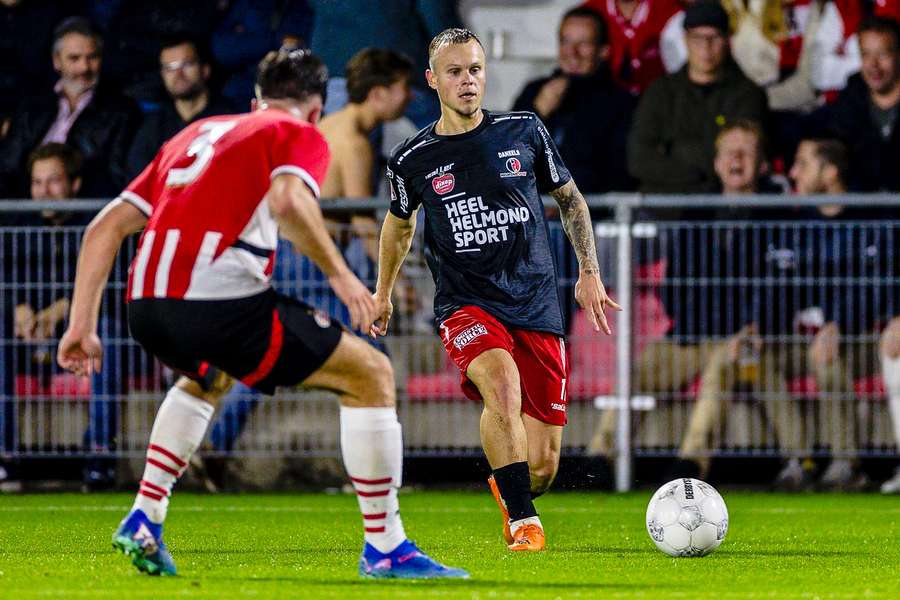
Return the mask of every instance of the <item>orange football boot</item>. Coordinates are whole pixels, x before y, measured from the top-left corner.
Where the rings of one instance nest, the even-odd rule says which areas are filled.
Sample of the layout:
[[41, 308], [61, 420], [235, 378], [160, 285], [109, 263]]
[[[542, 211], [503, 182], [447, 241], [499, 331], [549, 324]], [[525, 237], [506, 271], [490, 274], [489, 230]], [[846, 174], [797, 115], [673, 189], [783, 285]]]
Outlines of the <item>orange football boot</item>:
[[513, 544], [514, 540], [510, 530], [509, 521], [509, 515], [504, 501], [501, 496], [494, 477], [492, 475], [487, 479], [494, 498], [501, 511], [503, 518], [503, 535], [507, 545]]
[[545, 535], [541, 526], [535, 523], [531, 523], [522, 526], [516, 531], [514, 542], [508, 545], [509, 550], [514, 551], [529, 551], [534, 552], [543, 550], [545, 546]]

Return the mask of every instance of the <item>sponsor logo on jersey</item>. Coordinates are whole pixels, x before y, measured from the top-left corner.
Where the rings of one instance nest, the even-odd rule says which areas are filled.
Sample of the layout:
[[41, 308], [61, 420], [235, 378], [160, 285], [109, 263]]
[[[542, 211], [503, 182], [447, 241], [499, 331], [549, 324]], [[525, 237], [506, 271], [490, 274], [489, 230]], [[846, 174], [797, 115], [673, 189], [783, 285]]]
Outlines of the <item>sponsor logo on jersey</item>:
[[455, 188], [455, 176], [451, 173], [447, 173], [436, 177], [432, 181], [432, 187], [437, 194], [442, 195], [449, 193]]
[[505, 166], [507, 171], [500, 174], [501, 177], [517, 177], [526, 176], [527, 172], [521, 170], [521, 161], [517, 158], [511, 157], [506, 160]]
[[551, 403], [550, 408], [551, 406], [551, 409], [563, 412], [566, 412], [566, 405], [561, 403]]
[[431, 172], [426, 176], [426, 180], [428, 180], [439, 175], [442, 175], [449, 172], [451, 170], [455, 163], [451, 163], [446, 165], [439, 167]]
[[[399, 197], [400, 206], [402, 211], [406, 212], [408, 209], [408, 198], [403, 178], [398, 176], [394, 181], [396, 182], [397, 190]], [[393, 188], [392, 190], [392, 198], [393, 196]]]
[[456, 336], [453, 340], [453, 343], [457, 350], [460, 350], [470, 343], [475, 339], [488, 333], [486, 328], [482, 323], [477, 323]]
[[548, 136], [545, 130], [542, 126], [538, 125], [538, 130], [544, 145], [544, 150], [547, 160], [552, 182], [556, 184], [559, 180], [559, 176], [557, 168], [553, 159], [553, 153]]
[[515, 149], [512, 149], [504, 151], [498, 152], [498, 158], [506, 158], [511, 157], [520, 156], [520, 152]]

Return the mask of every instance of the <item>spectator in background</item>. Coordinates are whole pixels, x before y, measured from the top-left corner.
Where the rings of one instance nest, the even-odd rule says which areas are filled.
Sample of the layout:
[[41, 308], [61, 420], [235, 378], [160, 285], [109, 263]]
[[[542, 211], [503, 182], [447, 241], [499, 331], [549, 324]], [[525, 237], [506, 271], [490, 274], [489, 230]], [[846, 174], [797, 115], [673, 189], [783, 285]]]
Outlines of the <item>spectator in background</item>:
[[721, 194], [732, 196], [765, 193], [780, 193], [787, 191], [767, 176], [768, 170], [765, 154], [762, 129], [757, 122], [738, 120], [722, 128], [715, 140], [715, 149], [714, 168], [719, 181]]
[[[794, 218], [805, 223], [816, 222], [815, 227], [785, 229], [758, 252], [765, 267], [765, 275], [782, 282], [777, 293], [781, 301], [778, 310], [786, 321], [776, 332], [807, 335], [800, 343], [780, 343], [780, 368], [787, 381], [812, 374], [820, 401], [816, 403], [821, 441], [831, 448], [832, 460], [819, 478], [819, 486], [825, 489], [847, 490], [865, 487], [869, 481], [858, 469], [857, 400], [852, 379], [872, 374], [878, 366], [876, 346], [867, 340], [880, 329], [877, 321], [884, 314], [887, 286], [857, 283], [861, 279], [873, 281], [886, 276], [894, 258], [885, 254], [884, 229], [877, 227], [854, 227], [851, 222], [881, 220], [880, 211], [867, 208], [830, 205], [798, 210]], [[840, 141], [829, 139], [804, 139], [799, 145], [790, 175], [799, 195], [825, 194], [840, 195], [846, 192], [850, 161], [847, 148]], [[779, 320], [773, 313], [762, 317], [763, 324]]]
[[455, 0], [383, 0], [379, 2], [364, 0], [345, 0], [339, 3], [328, 0], [309, 0], [314, 16], [311, 47], [313, 51], [325, 61], [331, 76], [329, 83], [325, 114], [339, 110], [347, 101], [345, 66], [354, 54], [364, 47], [388, 48], [411, 58], [414, 62], [412, 82], [414, 89], [414, 96], [405, 115], [420, 129], [439, 117], [439, 105], [435, 94], [426, 87], [424, 73], [427, 68], [427, 48], [431, 39], [445, 29], [462, 26]]
[[136, 99], [144, 110], [152, 110], [157, 102], [164, 99], [164, 94], [158, 74], [158, 61], [159, 43], [167, 37], [177, 33], [189, 34], [196, 39], [207, 39], [220, 16], [224, 0], [155, 0], [147, 2], [120, 0], [93, 0], [87, 3], [89, 16], [105, 34], [106, 53], [103, 68], [103, 77], [128, 96]]
[[681, 4], [676, 0], [589, 0], [583, 5], [597, 11], [605, 20], [609, 34], [611, 53], [609, 60], [614, 80], [634, 95], [641, 95], [653, 81], [665, 74], [660, 48], [660, 34], [669, 21], [681, 8]]
[[900, 111], [900, 26], [897, 22], [880, 18], [874, 18], [864, 22], [859, 28], [859, 42], [862, 59], [861, 73], [850, 78], [847, 86], [832, 106], [827, 109], [830, 132], [846, 144], [851, 157], [850, 186], [861, 191], [900, 191], [900, 129], [897, 125], [897, 118]]
[[583, 193], [590, 194], [634, 189], [634, 183], [628, 174], [625, 159], [628, 132], [635, 103], [629, 94], [614, 84], [607, 63], [610, 51], [605, 25], [601, 17], [589, 8], [577, 7], [564, 14], [559, 29], [559, 65], [551, 75], [529, 82], [514, 103], [513, 110], [533, 111], [541, 117], [553, 137], [562, 157]]
[[111, 196], [121, 190], [126, 182], [125, 158], [139, 115], [134, 103], [106, 87], [98, 85], [101, 63], [102, 39], [89, 22], [82, 18], [74, 17], [62, 22], [54, 31], [53, 64], [60, 77], [51, 96], [40, 96], [25, 99], [14, 115], [7, 136], [0, 143], [0, 197], [21, 197], [27, 188], [21, 174], [26, 172], [26, 163], [29, 153], [38, 146], [52, 142], [64, 142], [79, 150], [84, 158], [82, 194], [89, 197]]
[[[823, 100], [831, 98], [846, 85], [847, 78], [859, 68], [860, 60], [856, 36], [863, 9], [861, 0], [769, 0], [747, 3], [740, 0], [722, 0], [722, 5], [729, 14], [731, 25], [731, 53], [745, 74], [755, 83], [766, 88], [771, 110], [810, 110]], [[687, 51], [681, 31], [684, 15], [682, 11], [671, 19], [662, 33], [663, 60], [668, 72], [675, 72], [686, 63]]]
[[[48, 385], [52, 375], [60, 371], [53, 360], [55, 344], [61, 334], [67, 313], [77, 258], [80, 231], [63, 229], [64, 225], [84, 225], [91, 216], [78, 213], [44, 211], [22, 214], [13, 219], [12, 224], [23, 227], [42, 227], [41, 235], [32, 231], [15, 233], [2, 236], [0, 281], [6, 289], [0, 299], [2, 328], [7, 333], [0, 348], [3, 388], [0, 393], [8, 402], [0, 402], [0, 453], [14, 450], [16, 421], [15, 407], [16, 379], [29, 378], [41, 389]], [[81, 155], [65, 144], [51, 143], [36, 149], [28, 158], [26, 167], [33, 200], [64, 200], [76, 196], [81, 184]], [[26, 287], [25, 282], [37, 284]], [[15, 344], [6, 344], [10, 338]]]
[[45, 57], [50, 49], [54, 27], [65, 16], [77, 13], [76, 9], [70, 5], [63, 7], [61, 3], [36, 0], [0, 0], [0, 56], [4, 57], [0, 69], [0, 140], [9, 124], [8, 120], [17, 106], [17, 102], [23, 95], [29, 96], [51, 89], [55, 80], [54, 73], [51, 66], [45, 63]]
[[254, 86], [258, 62], [268, 52], [279, 48], [294, 49], [308, 46], [311, 34], [312, 15], [307, 0], [228, 0], [225, 15], [214, 29], [211, 42], [216, 65], [225, 71], [225, 81], [221, 94], [243, 110], [254, 96]]
[[238, 112], [237, 108], [230, 102], [211, 92], [208, 85], [211, 74], [211, 66], [201, 43], [188, 35], [176, 35], [162, 42], [159, 57], [160, 74], [169, 100], [160, 104], [158, 110], [145, 116], [132, 144], [128, 158], [128, 178], [133, 179], [150, 163], [164, 142], [195, 120], [211, 116]]
[[766, 94], [742, 74], [728, 53], [728, 16], [718, 3], [702, 1], [687, 7], [684, 21], [685, 37], [688, 49], [688, 62], [679, 72], [659, 78], [647, 90], [639, 104], [629, 140], [628, 163], [631, 174], [639, 179], [641, 191], [661, 193], [698, 193], [715, 191], [717, 183], [713, 162], [716, 137], [721, 127], [737, 119], [746, 119], [765, 124], [767, 117]]

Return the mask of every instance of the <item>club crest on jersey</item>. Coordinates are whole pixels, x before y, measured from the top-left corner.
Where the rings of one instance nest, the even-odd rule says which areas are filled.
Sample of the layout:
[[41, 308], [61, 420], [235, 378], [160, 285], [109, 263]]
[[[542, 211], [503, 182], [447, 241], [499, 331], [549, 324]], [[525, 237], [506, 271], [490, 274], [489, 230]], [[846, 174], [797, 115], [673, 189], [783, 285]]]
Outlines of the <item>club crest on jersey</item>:
[[452, 191], [455, 186], [455, 176], [451, 173], [447, 173], [436, 177], [432, 180], [432, 186], [435, 192], [439, 195], [443, 195]]
[[521, 170], [521, 161], [517, 158], [511, 157], [507, 159], [505, 165], [507, 170], [499, 175], [502, 177], [515, 177], [526, 176], [527, 172]]

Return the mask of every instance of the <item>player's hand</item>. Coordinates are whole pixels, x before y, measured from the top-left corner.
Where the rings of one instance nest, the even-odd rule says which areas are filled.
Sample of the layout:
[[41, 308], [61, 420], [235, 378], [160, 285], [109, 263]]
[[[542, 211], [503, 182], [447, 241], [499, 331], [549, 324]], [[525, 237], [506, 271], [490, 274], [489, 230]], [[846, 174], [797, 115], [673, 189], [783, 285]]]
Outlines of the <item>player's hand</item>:
[[369, 332], [375, 317], [375, 303], [369, 290], [351, 271], [346, 270], [329, 277], [329, 282], [338, 297], [349, 309], [352, 329]]
[[387, 333], [388, 327], [393, 311], [393, 306], [389, 295], [383, 296], [376, 294], [373, 297], [376, 307], [376, 317], [374, 322], [370, 329], [370, 334], [372, 338], [377, 338], [378, 335], [385, 336]]
[[622, 310], [620, 306], [608, 296], [604, 286], [598, 274], [594, 272], [587, 273], [581, 272], [575, 287], [575, 297], [577, 302], [587, 313], [590, 321], [595, 331], [603, 330], [608, 336], [612, 333], [604, 311], [608, 307], [618, 311]]
[[69, 328], [62, 337], [59, 343], [57, 355], [57, 362], [63, 368], [79, 375], [87, 376], [100, 371], [102, 366], [102, 346], [99, 338], [94, 331], [83, 332]]
[[569, 78], [564, 76], [560, 76], [551, 79], [542, 86], [534, 100], [534, 107], [536, 111], [544, 119], [548, 117], [558, 109], [562, 102], [569, 85]]

